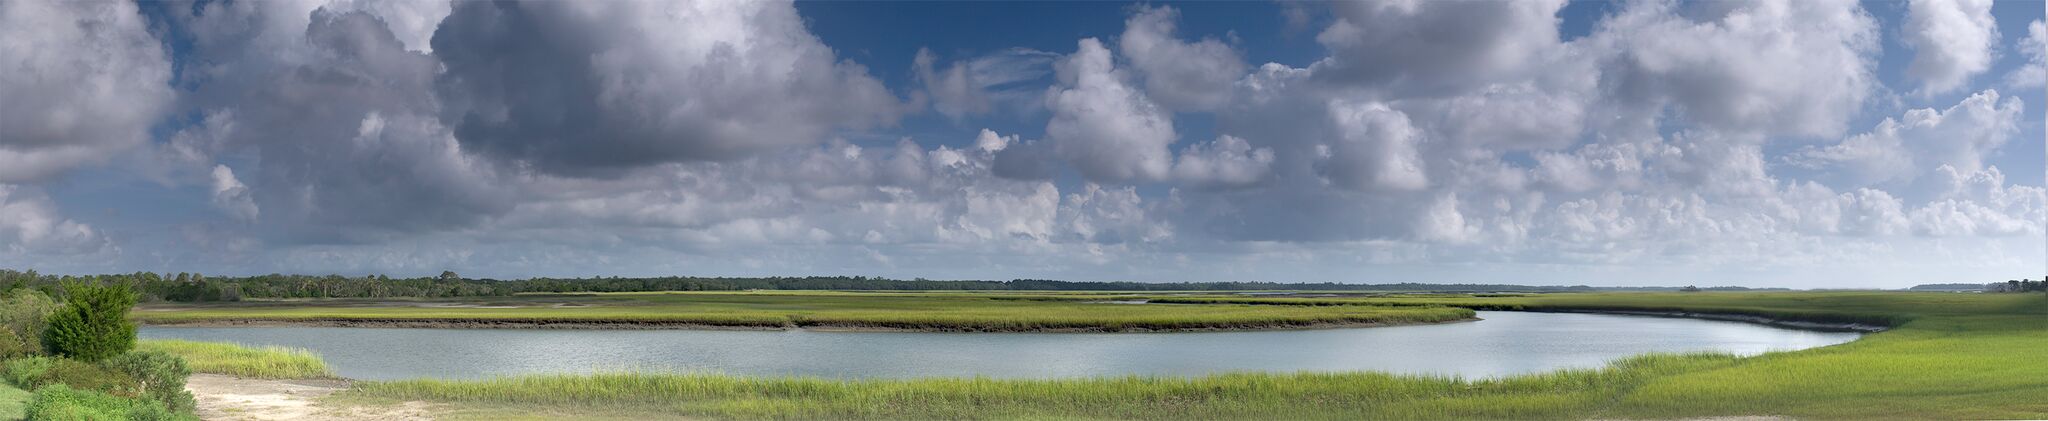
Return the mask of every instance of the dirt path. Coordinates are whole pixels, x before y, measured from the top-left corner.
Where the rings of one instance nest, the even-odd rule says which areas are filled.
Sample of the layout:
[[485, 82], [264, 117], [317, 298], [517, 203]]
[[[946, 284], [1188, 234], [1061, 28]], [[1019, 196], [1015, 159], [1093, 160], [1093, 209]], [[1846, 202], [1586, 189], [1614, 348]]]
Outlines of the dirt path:
[[318, 398], [346, 389], [349, 385], [346, 381], [330, 380], [268, 380], [209, 374], [195, 374], [187, 380], [187, 387], [196, 397], [198, 415], [205, 420], [424, 420], [430, 419], [424, 404], [409, 403], [388, 407], [364, 407], [332, 408], [319, 405]]

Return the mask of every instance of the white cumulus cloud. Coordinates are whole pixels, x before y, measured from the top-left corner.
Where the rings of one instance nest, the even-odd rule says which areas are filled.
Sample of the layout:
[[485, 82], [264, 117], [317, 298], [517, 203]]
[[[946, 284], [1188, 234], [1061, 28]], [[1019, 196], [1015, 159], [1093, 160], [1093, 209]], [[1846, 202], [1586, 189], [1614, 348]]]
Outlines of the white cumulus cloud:
[[1177, 140], [1170, 113], [1129, 84], [1127, 73], [1116, 67], [1111, 52], [1095, 38], [1080, 40], [1077, 52], [1059, 61], [1057, 67], [1060, 84], [1046, 93], [1046, 105], [1054, 114], [1044, 130], [1058, 154], [1088, 179], [1104, 182], [1146, 181], [1165, 179], [1170, 171], [1172, 157], [1167, 147]]
[[1994, 60], [1999, 38], [1996, 22], [1991, 14], [1992, 0], [1914, 0], [1909, 3], [1906, 23], [1902, 30], [1903, 42], [1916, 53], [1906, 70], [1907, 75], [1918, 80], [1921, 85], [1920, 93], [1928, 95], [1950, 92], [1964, 87], [1970, 78], [1989, 69]]
[[1221, 107], [1231, 100], [1232, 84], [1246, 73], [1246, 66], [1239, 52], [1219, 39], [1207, 38], [1194, 42], [1184, 42], [1176, 38], [1179, 11], [1169, 6], [1139, 8], [1126, 22], [1126, 28], [1119, 40], [1119, 48], [1143, 77], [1147, 94], [1164, 105], [1177, 110], [1208, 110]]

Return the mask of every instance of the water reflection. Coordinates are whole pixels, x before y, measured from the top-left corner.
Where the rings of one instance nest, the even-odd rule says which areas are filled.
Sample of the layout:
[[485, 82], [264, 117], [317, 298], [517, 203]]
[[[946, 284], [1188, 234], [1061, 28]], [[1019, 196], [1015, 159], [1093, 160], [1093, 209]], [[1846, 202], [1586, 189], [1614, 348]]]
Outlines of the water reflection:
[[790, 375], [844, 378], [898, 378], [940, 376], [981, 376], [1019, 378], [1129, 375], [1197, 375], [1237, 371], [1374, 371], [1483, 377], [1600, 366], [1613, 359], [1648, 352], [1720, 351], [1746, 355], [1837, 344], [1855, 339], [1859, 334], [1801, 331], [1732, 322], [1612, 315], [1503, 312], [1480, 312], [1480, 322], [1376, 328], [1243, 332], [1158, 333], [958, 333], [656, 330], [638, 331], [248, 327], [229, 328], [144, 327], [140, 336], [302, 347], [316, 350], [344, 377], [381, 380], [423, 377], [462, 379], [533, 373], [575, 373], [627, 369], [708, 372], [748, 375]]

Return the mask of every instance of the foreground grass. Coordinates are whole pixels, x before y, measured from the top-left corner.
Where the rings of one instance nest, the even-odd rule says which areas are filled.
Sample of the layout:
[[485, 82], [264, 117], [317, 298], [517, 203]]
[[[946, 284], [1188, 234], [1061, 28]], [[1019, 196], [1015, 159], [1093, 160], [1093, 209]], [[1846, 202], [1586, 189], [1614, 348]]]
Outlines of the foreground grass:
[[1249, 329], [1371, 323], [1425, 323], [1471, 319], [1470, 309], [1441, 306], [1371, 306], [1283, 307], [1243, 304], [1184, 306], [1130, 305], [1105, 303], [1126, 295], [1024, 294], [906, 294], [818, 292], [778, 293], [665, 293], [534, 295], [439, 303], [345, 300], [247, 303], [204, 305], [157, 305], [135, 312], [133, 317], [146, 323], [167, 324], [220, 321], [320, 322], [325, 321], [612, 323], [657, 323], [769, 328], [800, 327], [981, 331]]
[[202, 342], [181, 340], [142, 340], [137, 343], [137, 350], [166, 352], [184, 358], [193, 372], [219, 374], [268, 379], [303, 379], [335, 377], [323, 360], [310, 351], [296, 348], [274, 347], [253, 348], [227, 343]]
[[0, 420], [16, 420], [24, 417], [25, 407], [32, 396], [30, 392], [22, 390], [4, 382], [0, 382]]
[[[947, 379], [842, 381], [838, 380], [623, 373], [586, 376], [533, 376], [469, 382], [435, 381], [363, 382], [335, 399], [369, 402], [421, 400], [482, 414], [512, 414], [527, 408], [557, 414], [630, 414], [745, 419], [1345, 419], [1496, 419], [1679, 418], [1742, 415], [1772, 415], [1820, 419], [2048, 419], [2048, 298], [2037, 294], [1884, 293], [1702, 293], [1558, 294], [1517, 297], [1423, 297], [1355, 298], [1383, 303], [1561, 310], [1586, 309], [1727, 312], [1832, 321], [1847, 320], [1895, 322], [1897, 328], [1843, 345], [1745, 358], [1714, 354], [1648, 355], [1618, 361], [1606, 368], [1478, 380], [1371, 373], [1234, 374], [1194, 378], [1137, 377], [1047, 380]], [[1264, 305], [1275, 308], [1340, 308], [1367, 303]]]
[[1373, 373], [1311, 374], [1233, 374], [1200, 378], [1136, 377], [1060, 380], [947, 379], [845, 381], [806, 379], [625, 373], [588, 376], [530, 376], [471, 382], [424, 380], [364, 383], [348, 393], [351, 397], [551, 407], [642, 408], [651, 413], [671, 413], [719, 418], [826, 419], [867, 418], [898, 419], [1056, 418], [1171, 419], [1260, 418], [1533, 418], [1556, 414], [1559, 408], [1583, 407], [1618, 398], [1617, 392], [1665, 373], [1728, 365], [1736, 359], [1725, 354], [1643, 356], [1624, 360], [1602, 370], [1573, 370], [1495, 380], [1467, 381], [1453, 378], [1401, 376]]

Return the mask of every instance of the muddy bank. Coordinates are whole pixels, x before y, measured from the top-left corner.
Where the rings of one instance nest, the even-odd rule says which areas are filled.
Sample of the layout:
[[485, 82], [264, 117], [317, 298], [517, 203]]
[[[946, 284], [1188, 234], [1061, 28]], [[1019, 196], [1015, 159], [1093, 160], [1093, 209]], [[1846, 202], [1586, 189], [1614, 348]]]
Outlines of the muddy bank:
[[196, 320], [140, 320], [143, 325], [173, 327], [338, 327], [393, 328], [492, 329], [663, 330], [701, 330], [776, 331], [797, 329], [838, 332], [1068, 333], [1152, 333], [1363, 328], [1479, 321], [1476, 316], [1462, 319], [1421, 322], [1325, 322], [1303, 323], [1283, 322], [1181, 327], [1101, 326], [1049, 327], [1019, 326], [917, 326], [889, 324], [803, 321], [778, 325], [726, 325], [685, 322], [634, 320], [604, 321], [495, 320], [487, 319], [218, 319]]
[[375, 328], [442, 328], [465, 329], [574, 329], [597, 330], [646, 330], [669, 329], [704, 330], [785, 330], [793, 327], [786, 325], [724, 325], [693, 322], [679, 322], [647, 320], [593, 321], [507, 320], [477, 319], [229, 319], [208, 319], [204, 320], [140, 320], [142, 325], [174, 327], [352, 327]]
[[1565, 309], [1544, 308], [1518, 310], [1533, 312], [1602, 314], [1682, 318], [1740, 322], [1794, 329], [1833, 332], [1848, 332], [1871, 333], [1889, 330], [1891, 326], [1862, 323], [1828, 322], [1783, 319], [1756, 315], [1725, 313], [1679, 311], [1623, 310], [1589, 309]]
[[1157, 333], [1301, 330], [1361, 328], [1459, 323], [1479, 321], [1478, 317], [1461, 319], [1421, 322], [1344, 322], [1288, 323], [1217, 326], [1204, 326], [1165, 328], [1096, 326], [1092, 327], [1050, 327], [1028, 328], [993, 327], [903, 327], [872, 325], [838, 324], [803, 325], [799, 328], [806, 330], [836, 332], [928, 332], [951, 333]]

